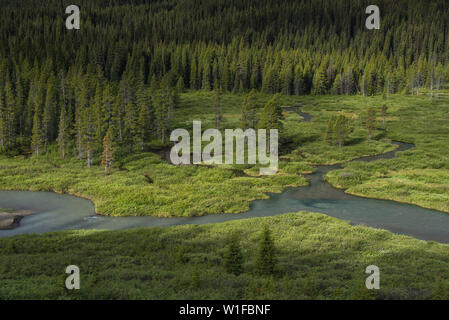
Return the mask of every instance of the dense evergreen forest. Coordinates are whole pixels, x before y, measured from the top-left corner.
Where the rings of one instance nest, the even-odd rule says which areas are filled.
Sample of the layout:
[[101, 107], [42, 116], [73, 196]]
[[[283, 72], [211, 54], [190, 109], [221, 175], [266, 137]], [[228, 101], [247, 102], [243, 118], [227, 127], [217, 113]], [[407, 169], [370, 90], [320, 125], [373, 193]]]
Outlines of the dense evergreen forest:
[[65, 8], [73, 2], [56, 0], [1, 0], [0, 51], [0, 150], [7, 154], [28, 153], [41, 154], [57, 142], [62, 157], [77, 156], [91, 160], [92, 154], [103, 146], [108, 150], [113, 142], [129, 152], [145, 150], [150, 140], [167, 141], [171, 123], [171, 111], [179, 106], [179, 93], [185, 90], [211, 90], [245, 93], [253, 89], [269, 93], [280, 93], [288, 95], [323, 94], [419, 94], [420, 88], [427, 88], [436, 94], [449, 78], [449, 5], [445, 0], [425, 1], [375, 1], [381, 11], [381, 30], [366, 30], [365, 25], [367, 1], [315, 0], [171, 0], [159, 1], [137, 0], [78, 0], [76, 4], [81, 8], [81, 30], [67, 30], [65, 26]]

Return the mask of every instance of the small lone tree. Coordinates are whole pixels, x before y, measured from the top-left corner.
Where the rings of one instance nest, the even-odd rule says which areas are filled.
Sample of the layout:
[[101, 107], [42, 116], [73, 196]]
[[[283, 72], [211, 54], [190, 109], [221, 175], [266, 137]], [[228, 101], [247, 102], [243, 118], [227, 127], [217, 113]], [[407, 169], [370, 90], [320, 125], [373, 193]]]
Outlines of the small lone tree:
[[112, 166], [113, 160], [113, 149], [112, 145], [113, 141], [113, 135], [112, 130], [113, 129], [109, 128], [103, 140], [103, 148], [102, 161], [101, 163], [103, 167], [104, 165], [105, 170], [105, 174], [109, 174], [110, 172], [110, 167]]
[[262, 234], [259, 245], [257, 258], [256, 263], [256, 270], [258, 274], [263, 275], [270, 275], [274, 274], [276, 265], [275, 247], [272, 239], [271, 232], [266, 224], [263, 229]]
[[334, 137], [335, 139], [334, 131], [335, 115], [331, 115], [331, 116], [328, 121], [325, 133], [324, 134], [324, 141], [330, 145], [334, 145], [335, 143]]
[[236, 234], [231, 236], [229, 243], [226, 248], [224, 256], [224, 265], [228, 273], [231, 273], [237, 276], [243, 272], [243, 256], [238, 237]]
[[370, 107], [367, 112], [366, 127], [368, 131], [368, 139], [372, 139], [374, 136], [375, 129], [376, 123], [376, 112], [375, 108], [371, 107]]
[[352, 127], [350, 126], [349, 119], [343, 115], [339, 114], [336, 119], [334, 125], [333, 133], [334, 137], [334, 142], [341, 148], [345, 143], [349, 135], [352, 131]]
[[333, 115], [330, 118], [327, 125], [326, 130], [324, 134], [324, 140], [330, 145], [337, 145], [341, 147], [347, 142], [348, 136], [352, 133], [353, 129], [348, 118], [342, 114], [338, 114], [337, 116]]

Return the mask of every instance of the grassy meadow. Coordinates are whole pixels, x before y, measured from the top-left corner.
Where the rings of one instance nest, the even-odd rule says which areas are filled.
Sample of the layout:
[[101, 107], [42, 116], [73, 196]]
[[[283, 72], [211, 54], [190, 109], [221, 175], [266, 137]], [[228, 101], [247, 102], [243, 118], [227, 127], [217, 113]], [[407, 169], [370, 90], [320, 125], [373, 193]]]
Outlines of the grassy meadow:
[[[346, 222], [320, 214], [300, 212], [272, 217], [237, 221], [211, 225], [162, 228], [135, 229], [124, 231], [69, 231], [0, 239], [0, 299], [447, 299], [449, 292], [447, 271], [449, 267], [449, 246], [415, 239], [361, 226], [352, 226]], [[255, 273], [255, 260], [262, 229], [265, 224], [269, 225], [274, 239], [276, 263], [275, 274], [271, 276], [261, 276]], [[239, 234], [243, 257], [243, 273], [237, 276], [227, 272], [222, 264], [226, 246], [232, 234]], [[81, 290], [67, 291], [64, 284], [66, 278], [65, 269], [70, 263], [80, 267]], [[380, 268], [380, 290], [369, 291], [365, 287], [365, 269], [373, 263]]]
[[[431, 99], [427, 96], [394, 96], [386, 101], [389, 108], [385, 124], [379, 115], [378, 122], [378, 128], [386, 128], [387, 131], [378, 131], [378, 136], [385, 136], [392, 139], [415, 144], [415, 148], [400, 153], [400, 156], [389, 160], [381, 160], [369, 163], [359, 162], [353, 162], [345, 165], [343, 169], [329, 172], [326, 178], [332, 185], [341, 188], [345, 188], [348, 193], [372, 198], [387, 199], [414, 204], [424, 207], [449, 212], [449, 150], [448, 146], [449, 136], [449, 106], [446, 95]], [[364, 98], [343, 99], [327, 102], [321, 101], [320, 106], [326, 109], [335, 110], [351, 110], [351, 105], [355, 103], [361, 108], [371, 105], [378, 105], [384, 103], [380, 97], [374, 98]]]
[[[182, 216], [195, 216], [225, 212], [236, 213], [247, 211], [252, 200], [266, 198], [265, 192], [277, 193], [288, 187], [307, 185], [304, 174], [313, 171], [314, 164], [331, 164], [350, 160], [362, 156], [387, 152], [395, 148], [386, 137], [370, 141], [365, 138], [366, 134], [362, 123], [357, 117], [368, 103], [360, 105], [361, 99], [354, 97], [341, 98], [329, 97], [304, 97], [282, 96], [280, 101], [283, 107], [296, 106], [300, 103], [304, 104], [304, 108], [316, 117], [309, 123], [304, 122], [296, 112], [285, 112], [284, 128], [281, 133], [280, 144], [281, 160], [278, 175], [258, 177], [259, 166], [241, 165], [215, 166], [181, 166], [177, 167], [170, 165], [157, 154], [149, 152], [130, 155], [117, 154], [115, 165], [110, 175], [105, 175], [100, 163], [101, 149], [97, 152], [93, 167], [87, 168], [86, 161], [75, 158], [61, 159], [55, 147], [51, 148], [47, 154], [28, 158], [24, 156], [10, 157], [0, 156], [0, 190], [15, 190], [50, 191], [72, 194], [92, 200], [99, 214], [114, 216], [133, 216], [151, 215], [159, 217]], [[201, 120], [203, 130], [214, 126], [214, 92], [187, 92], [181, 96], [181, 107], [175, 111], [173, 127], [191, 129], [193, 120]], [[331, 111], [339, 111], [343, 109], [350, 116], [355, 118], [354, 123], [355, 129], [347, 146], [340, 148], [327, 145], [322, 138], [327, 119]], [[244, 95], [225, 94], [223, 98], [223, 128], [239, 128], [241, 106]], [[273, 96], [260, 94], [256, 97], [261, 107]], [[152, 147], [156, 149], [161, 147], [160, 143], [153, 143]], [[381, 101], [372, 101], [374, 106]]]
[[[213, 225], [134, 229], [123, 231], [68, 231], [0, 239], [0, 299], [449, 299], [449, 246], [429, 241], [423, 241], [381, 230], [358, 226], [320, 214], [301, 212], [272, 217], [236, 221]], [[120, 157], [110, 175], [105, 175], [97, 158], [95, 167], [87, 168], [85, 161], [73, 158], [62, 161], [55, 151], [40, 157], [0, 157], [0, 188], [11, 190], [42, 190], [73, 194], [91, 199], [100, 213], [107, 215], [193, 216], [211, 213], [230, 212], [238, 213], [248, 209], [251, 200], [268, 197], [264, 192], [280, 192], [287, 187], [307, 185], [306, 173], [313, 171], [313, 165], [343, 163], [343, 169], [330, 172], [326, 178], [333, 185], [364, 196], [408, 202], [449, 212], [448, 105], [443, 97], [431, 99], [427, 96], [399, 96], [379, 97], [320, 96], [282, 97], [282, 106], [296, 106], [301, 102], [304, 111], [314, 116], [311, 122], [304, 122], [296, 112], [286, 112], [281, 139], [281, 159], [279, 172], [276, 176], [257, 177], [258, 166], [171, 166], [154, 153], [149, 152]], [[213, 127], [213, 92], [187, 92], [180, 97], [183, 108], [176, 110], [175, 126], [190, 129], [192, 120], [203, 120], [203, 128]], [[255, 273], [255, 255], [263, 225], [269, 225], [275, 243], [277, 260], [275, 276], [261, 276]], [[327, 145], [322, 138], [330, 114], [342, 112], [351, 119], [354, 130], [347, 144], [341, 148]], [[243, 273], [238, 276], [227, 273], [223, 265], [226, 245], [233, 234], [239, 234], [244, 259]], [[394, 159], [366, 163], [360, 162], [344, 163], [359, 157], [387, 152], [395, 149], [392, 140], [414, 143], [416, 148], [401, 153]], [[224, 127], [238, 127], [242, 95], [224, 95]], [[375, 140], [366, 139], [365, 119], [367, 107], [384, 104], [389, 105], [385, 121], [378, 115]], [[72, 263], [81, 268], [81, 290], [74, 292], [64, 290], [65, 267]], [[372, 264], [379, 266], [381, 273], [381, 290], [369, 291], [365, 289], [365, 268]], [[271, 96], [259, 95], [260, 104], [266, 102]]]

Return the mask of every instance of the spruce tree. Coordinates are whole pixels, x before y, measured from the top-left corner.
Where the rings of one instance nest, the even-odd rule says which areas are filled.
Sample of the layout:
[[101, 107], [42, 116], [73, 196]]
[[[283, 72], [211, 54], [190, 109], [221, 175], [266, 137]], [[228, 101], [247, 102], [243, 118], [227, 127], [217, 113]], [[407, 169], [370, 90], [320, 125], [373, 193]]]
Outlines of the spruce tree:
[[324, 64], [316, 71], [313, 81], [313, 85], [314, 89], [313, 94], [318, 95], [326, 94], [328, 89], [328, 77]]
[[260, 117], [259, 128], [268, 130], [272, 129], [276, 129], [280, 130], [282, 127], [282, 111], [277, 100], [274, 98], [267, 102], [264, 108]]
[[333, 134], [334, 136], [333, 141], [341, 148], [345, 143], [349, 135], [352, 131], [352, 128], [349, 123], [349, 119], [340, 113], [336, 118], [334, 124]]
[[224, 265], [228, 273], [231, 273], [237, 276], [243, 272], [243, 255], [242, 250], [240, 246], [238, 235], [234, 234], [231, 237], [229, 242], [225, 250], [224, 259]]
[[40, 116], [41, 110], [37, 104], [35, 106], [33, 119], [32, 140], [32, 148], [35, 155], [40, 155], [42, 152], [44, 139], [43, 138], [42, 121]]
[[82, 118], [81, 123], [81, 140], [82, 150], [85, 150], [86, 154], [87, 164], [88, 167], [91, 167], [93, 158], [93, 153], [97, 147], [96, 130], [95, 124], [96, 126], [95, 115], [96, 117], [94, 106], [90, 105], [83, 110]]
[[256, 268], [256, 272], [261, 275], [273, 275], [275, 272], [277, 262], [276, 255], [276, 250], [269, 227], [265, 224], [259, 242], [259, 246], [257, 251]]
[[[267, 133], [267, 137], [268, 141], [271, 141], [270, 136], [270, 130], [275, 129], [281, 131], [283, 127], [281, 120], [282, 118], [282, 111], [280, 107], [276, 96], [267, 103], [264, 108], [260, 117], [259, 126], [260, 129], [266, 129]], [[270, 143], [266, 143], [267, 152], [270, 152]]]
[[71, 118], [70, 114], [65, 106], [62, 106], [59, 123], [58, 130], [58, 137], [57, 139], [59, 147], [60, 152], [63, 159], [65, 158], [69, 151], [69, 147], [71, 142], [72, 137], [71, 136], [72, 133]]
[[55, 116], [58, 103], [58, 97], [57, 80], [52, 74], [47, 83], [47, 88], [42, 120], [42, 124], [44, 149], [46, 149], [49, 143], [53, 142], [56, 136], [56, 121]]
[[256, 91], [253, 89], [244, 99], [242, 107], [242, 109], [240, 125], [243, 130], [250, 129], [248, 128], [256, 129], [257, 123], [257, 110]]

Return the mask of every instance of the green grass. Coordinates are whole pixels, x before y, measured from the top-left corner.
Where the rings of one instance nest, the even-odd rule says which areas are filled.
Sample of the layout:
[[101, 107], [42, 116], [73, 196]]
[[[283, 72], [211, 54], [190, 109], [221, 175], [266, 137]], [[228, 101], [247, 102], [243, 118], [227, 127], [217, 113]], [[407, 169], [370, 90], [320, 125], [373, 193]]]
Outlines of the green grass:
[[[402, 152], [398, 158], [387, 160], [381, 160], [369, 163], [358, 162], [350, 163], [342, 169], [329, 172], [326, 179], [333, 185], [340, 188], [345, 188], [348, 193], [374, 198], [387, 199], [415, 204], [424, 207], [449, 212], [449, 150], [448, 146], [449, 132], [449, 105], [444, 98], [430, 100], [427, 96], [412, 97], [408, 96], [394, 96], [386, 102], [389, 108], [386, 126], [387, 130], [386, 137], [397, 140], [414, 143], [416, 148]], [[355, 102], [356, 98], [344, 98], [334, 107], [334, 102], [321, 102], [319, 107], [328, 108], [340, 108], [347, 111]], [[383, 102], [381, 98], [360, 99], [359, 106], [364, 107], [370, 105], [379, 105]], [[379, 126], [383, 125], [379, 118]]]
[[[124, 231], [70, 231], [0, 239], [0, 299], [356, 299], [430, 299], [435, 296], [438, 283], [443, 282], [443, 293], [447, 299], [448, 290], [449, 246], [392, 234], [391, 232], [358, 226], [323, 215], [303, 212], [272, 217], [244, 220], [212, 225], [162, 228], [135, 229]], [[258, 276], [254, 271], [258, 242], [264, 223], [269, 225], [274, 239], [277, 261], [276, 274], [271, 277]], [[243, 274], [236, 276], [227, 273], [223, 264], [225, 247], [231, 235], [239, 234], [244, 257]], [[78, 265], [81, 273], [81, 291], [65, 291], [65, 268], [71, 264]], [[380, 268], [380, 290], [373, 292], [365, 289], [366, 267], [373, 264]]]
[[[365, 141], [363, 129], [357, 128], [352, 137], [354, 143], [341, 149], [326, 145], [321, 137], [329, 113], [308, 107], [316, 117], [311, 123], [304, 123], [299, 115], [293, 112], [285, 112], [284, 130], [281, 134], [282, 154], [279, 173], [275, 176], [253, 177], [240, 174], [233, 169], [244, 170], [247, 175], [258, 175], [259, 166], [242, 165], [209, 167], [189, 166], [174, 167], [161, 160], [158, 155], [151, 153], [143, 153], [120, 157], [111, 175], [105, 176], [104, 171], [99, 165], [99, 152], [96, 159], [96, 166], [87, 169], [85, 160], [72, 159], [61, 160], [54, 145], [45, 156], [27, 158], [23, 157], [8, 158], [4, 156], [0, 157], [0, 189], [11, 190], [54, 191], [60, 193], [68, 193], [93, 200], [97, 213], [113, 216], [153, 215], [159, 217], [184, 216], [195, 216], [225, 212], [230, 213], [239, 213], [248, 210], [251, 200], [267, 198], [266, 192], [277, 193], [288, 187], [307, 185], [303, 174], [313, 171], [313, 164], [332, 163], [347, 161], [363, 155], [370, 155], [390, 151], [395, 147], [387, 141]], [[214, 94], [210, 92], [189, 92], [181, 95], [181, 107], [175, 112], [173, 127], [191, 129], [193, 120], [201, 120], [203, 129], [212, 128], [214, 115]], [[240, 110], [244, 95], [225, 94], [223, 98], [223, 128], [235, 128], [239, 126]], [[300, 102], [316, 101], [310, 97], [283, 96], [281, 100], [282, 106], [296, 106]], [[261, 106], [273, 96], [258, 94], [258, 100]], [[151, 185], [144, 176], [149, 175], [153, 181]], [[351, 101], [357, 98], [346, 98]]]
[[[210, 225], [138, 229], [122, 231], [70, 231], [0, 239], [0, 299], [342, 299], [416, 299], [449, 298], [449, 246], [396, 235], [391, 232], [358, 226], [319, 214], [299, 213]], [[449, 191], [448, 104], [442, 98], [431, 100], [425, 96], [392, 96], [387, 100], [377, 97], [282, 97], [283, 106], [294, 106], [301, 102], [305, 111], [315, 116], [311, 123], [303, 123], [297, 114], [287, 111], [282, 134], [283, 147], [279, 174], [269, 177], [243, 176], [233, 169], [243, 170], [248, 174], [256, 174], [259, 167], [243, 166], [205, 167], [199, 166], [172, 167], [151, 152], [122, 157], [110, 176], [105, 176], [101, 167], [85, 168], [85, 161], [75, 159], [61, 160], [54, 151], [45, 156], [26, 158], [0, 158], [0, 188], [14, 190], [49, 190], [74, 194], [92, 199], [98, 212], [109, 215], [193, 216], [209, 213], [246, 211], [251, 200], [267, 197], [264, 192], [280, 192], [288, 186], [298, 186], [307, 184], [303, 174], [312, 171], [314, 165], [344, 163], [362, 156], [388, 152], [395, 148], [391, 139], [414, 143], [416, 148], [400, 153], [397, 158], [367, 163], [357, 162], [345, 164], [343, 169], [330, 172], [326, 177], [333, 185], [364, 196], [402, 201], [449, 212]], [[205, 92], [190, 92], [182, 95], [182, 107], [177, 112], [175, 126], [190, 129], [192, 120], [203, 120], [203, 128], [212, 127], [214, 94]], [[268, 224], [273, 232], [278, 255], [277, 274], [273, 277], [262, 277], [254, 273], [258, 238], [264, 224]], [[343, 112], [350, 117], [355, 128], [348, 145], [340, 148], [324, 144], [322, 137], [329, 116], [335, 112]], [[245, 258], [243, 275], [238, 276], [226, 274], [223, 264], [224, 249], [230, 236], [236, 233], [240, 235]], [[380, 117], [375, 141], [366, 140], [364, 116], [369, 106], [381, 106], [383, 102], [389, 106], [385, 132]], [[238, 127], [241, 95], [224, 95], [225, 127]], [[70, 293], [64, 289], [65, 269], [70, 263], [81, 267], [82, 290]], [[381, 273], [381, 290], [372, 292], [365, 289], [365, 268], [372, 264], [379, 266]], [[149, 185], [143, 174], [148, 174], [155, 182]], [[261, 104], [271, 96], [259, 95]]]

